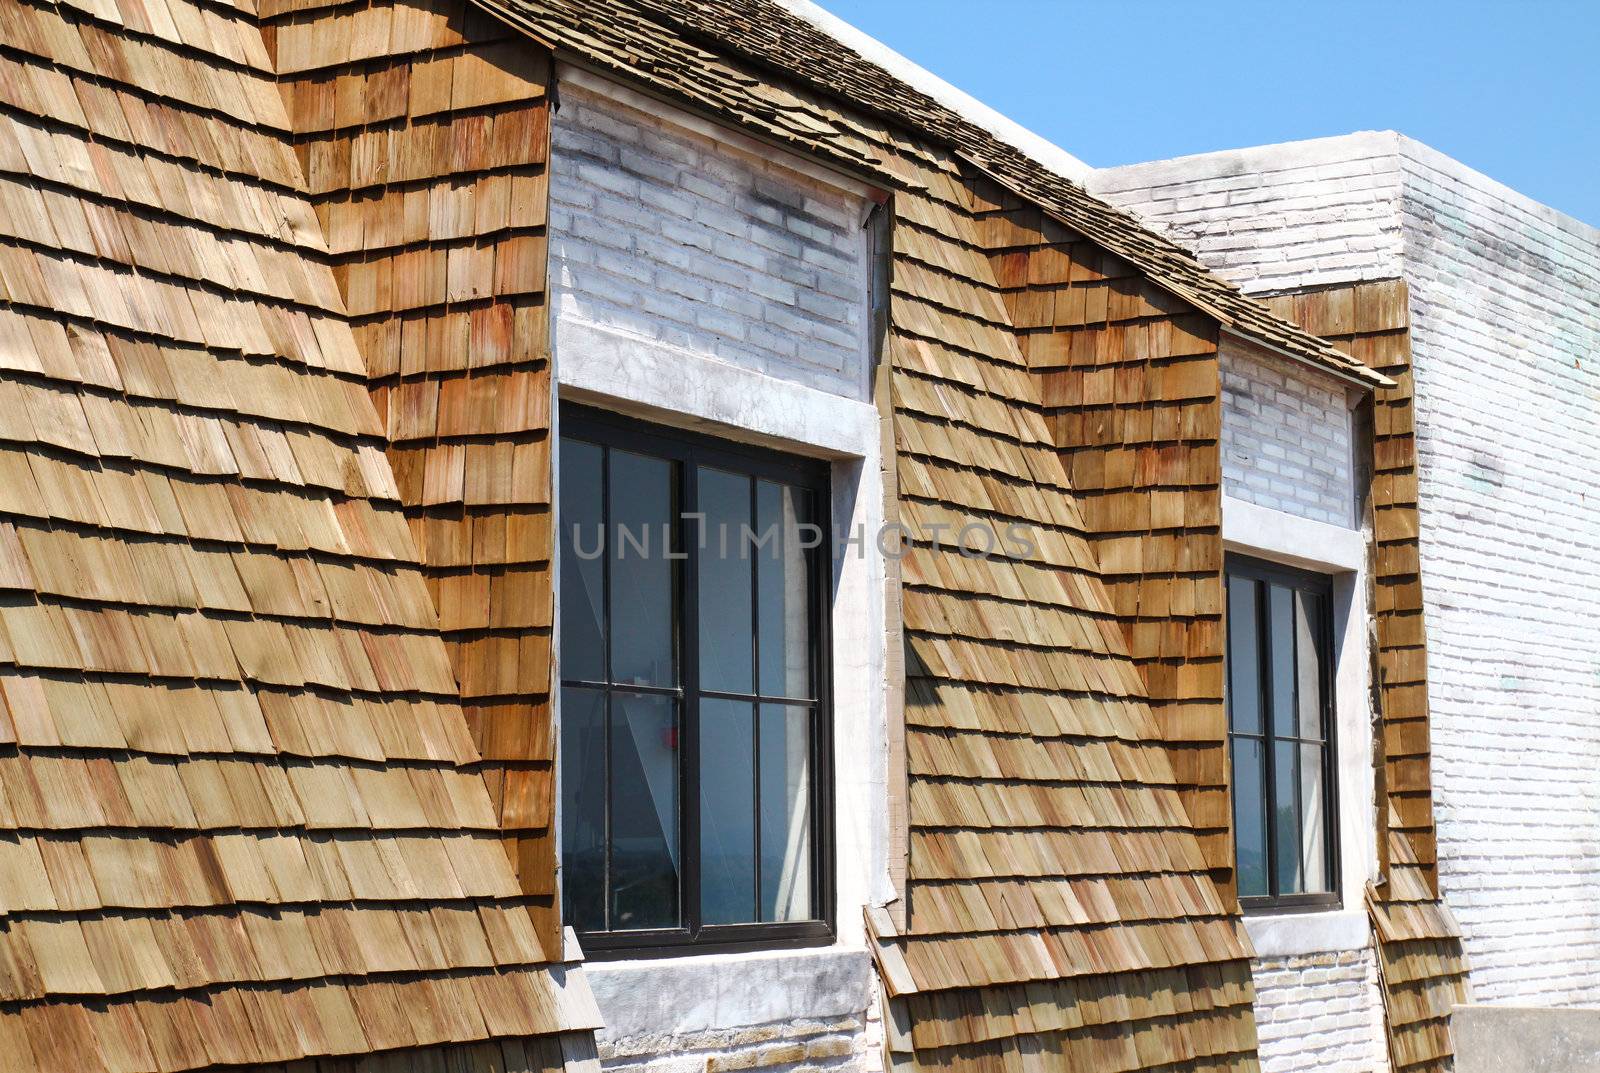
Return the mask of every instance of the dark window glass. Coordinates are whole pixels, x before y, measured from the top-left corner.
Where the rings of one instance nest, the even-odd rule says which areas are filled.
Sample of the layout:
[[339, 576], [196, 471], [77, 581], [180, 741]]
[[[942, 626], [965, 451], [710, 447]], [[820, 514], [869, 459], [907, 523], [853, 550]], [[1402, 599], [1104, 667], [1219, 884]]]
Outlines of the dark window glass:
[[1264, 896], [1269, 893], [1267, 877], [1265, 808], [1265, 765], [1262, 743], [1258, 740], [1240, 737], [1232, 740], [1233, 780], [1232, 785], [1234, 812], [1238, 887], [1240, 897]]
[[747, 701], [708, 698], [701, 702], [701, 905], [704, 922], [716, 925], [757, 921], [755, 840], [756, 820], [754, 705]]
[[1237, 732], [1259, 734], [1261, 730], [1260, 668], [1257, 612], [1260, 583], [1251, 578], [1230, 576], [1228, 580], [1228, 688], [1230, 724]]
[[765, 480], [756, 482], [756, 528], [766, 542], [756, 553], [760, 648], [759, 657], [760, 691], [766, 695], [804, 697], [810, 694], [810, 630], [804, 521], [811, 514], [809, 493], [802, 489]]
[[565, 529], [561, 560], [561, 647], [564, 675], [577, 680], [600, 681], [606, 677], [603, 626], [607, 601], [605, 591], [605, 566], [601, 559], [605, 545], [603, 450], [592, 444], [571, 442], [562, 444], [559, 463], [561, 473], [559, 509]]
[[770, 703], [760, 705], [759, 789], [762, 805], [760, 812], [760, 919], [764, 921], [793, 921], [809, 919], [812, 915], [811, 890], [812, 845], [811, 766], [812, 711], [808, 706]]
[[827, 561], [821, 542], [827, 473], [822, 466], [576, 408], [563, 408], [560, 457], [562, 881], [564, 916], [595, 954], [649, 947], [823, 941], [828, 937], [825, 710], [822, 685]]
[[605, 694], [598, 690], [568, 687], [561, 692], [562, 815], [563, 869], [569, 894], [565, 906], [568, 922], [581, 931], [605, 928], [606, 825], [607, 809]]
[[679, 876], [678, 741], [677, 700], [669, 695], [611, 693], [611, 918], [612, 929], [674, 928], [679, 922]]
[[698, 466], [698, 510], [704, 515], [697, 559], [698, 569], [700, 678], [703, 689], [753, 693], [754, 649], [752, 566], [755, 560], [744, 534], [754, 531], [751, 496], [752, 478]]
[[1337, 901], [1331, 688], [1331, 603], [1328, 577], [1230, 555], [1227, 566], [1227, 689], [1236, 869], [1239, 895], [1246, 907], [1328, 904]]
[[668, 555], [675, 545], [673, 468], [670, 462], [614, 449], [608, 453], [609, 552], [610, 564], [610, 680], [617, 683], [666, 686], [676, 682], [672, 625], [675, 609], [675, 560]]

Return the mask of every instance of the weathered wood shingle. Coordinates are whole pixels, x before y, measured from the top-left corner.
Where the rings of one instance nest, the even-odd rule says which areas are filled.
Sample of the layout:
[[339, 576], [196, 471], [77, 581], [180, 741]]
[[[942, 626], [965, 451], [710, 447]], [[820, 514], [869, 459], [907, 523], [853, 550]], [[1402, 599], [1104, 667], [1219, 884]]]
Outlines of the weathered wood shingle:
[[262, 5], [265, 34], [280, 73], [298, 158], [328, 240], [334, 277], [348, 309], [372, 398], [385, 427], [386, 449], [438, 614], [463, 706], [523, 888], [534, 898], [540, 933], [548, 946], [560, 941], [555, 885], [553, 748], [550, 727], [552, 590], [549, 326], [545, 298], [550, 56], [497, 19], [460, 0], [417, 0], [376, 5], [273, 0]]
[[[901, 520], [915, 535], [902, 562], [910, 839], [905, 926], [896, 929], [875, 916], [889, 994], [904, 1009], [905, 1036], [890, 1040], [897, 1057], [913, 1067], [1021, 1069], [1038, 1060], [1104, 1070], [1255, 1068], [1255, 1034], [1246, 944], [1235, 912], [1211, 877], [1126, 632], [1108, 593], [1095, 538], [1055, 442], [1008, 303], [986, 249], [986, 225], [972, 192], [974, 176], [960, 161], [906, 139], [884, 155], [902, 178], [896, 204], [890, 359]], [[956, 534], [971, 524], [1026, 536], [1031, 551], [1000, 542], [1002, 554], [979, 558], [963, 553]]]
[[450, 1060], [466, 1068], [544, 1070], [592, 1055], [593, 999], [540, 935], [509, 861], [390, 464], [384, 425], [367, 397], [365, 369], [287, 138], [287, 121], [257, 25], [246, 13], [196, 0], [19, 2], [0, 23], [0, 525], [0, 1040], [7, 1070], [169, 1071], [362, 1055], [374, 1070]]

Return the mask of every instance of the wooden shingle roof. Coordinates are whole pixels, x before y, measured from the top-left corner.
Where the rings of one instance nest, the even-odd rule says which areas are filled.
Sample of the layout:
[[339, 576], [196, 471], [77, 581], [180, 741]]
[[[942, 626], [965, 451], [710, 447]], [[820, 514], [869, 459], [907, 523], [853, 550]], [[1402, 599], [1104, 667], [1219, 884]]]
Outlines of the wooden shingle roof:
[[[1082, 234], [1149, 273], [1152, 280], [1234, 332], [1280, 352], [1374, 387], [1391, 381], [1334, 346], [1270, 312], [1266, 306], [1206, 269], [1192, 254], [1001, 140], [772, 0], [472, 0], [501, 14], [557, 48], [627, 76], [662, 83], [783, 140], [830, 152], [841, 164], [875, 168], [882, 158], [860, 142], [853, 124], [824, 102], [836, 101], [944, 146]], [[732, 72], [715, 54], [726, 51], [741, 56], [809, 89], [821, 99], [818, 109], [795, 109], [758, 80]], [[679, 32], [663, 35], [661, 23]]]
[[549, 1069], [590, 1053], [598, 1017], [581, 977], [539, 940], [505, 850], [389, 463], [357, 350], [287, 138], [285, 112], [252, 16], [205, 0], [16, 0], [0, 21], [0, 1045], [6, 1070], [170, 1071], [377, 1053], [363, 1068]]

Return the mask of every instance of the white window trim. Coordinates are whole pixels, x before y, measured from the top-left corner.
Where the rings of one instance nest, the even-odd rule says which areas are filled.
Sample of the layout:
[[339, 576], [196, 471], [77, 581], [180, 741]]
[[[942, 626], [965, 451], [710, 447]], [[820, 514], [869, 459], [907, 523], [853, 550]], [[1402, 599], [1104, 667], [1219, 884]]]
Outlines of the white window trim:
[[1341, 908], [1315, 912], [1247, 913], [1243, 922], [1259, 956], [1292, 956], [1369, 948], [1372, 940], [1364, 905], [1365, 888], [1377, 870], [1375, 792], [1370, 715], [1367, 588], [1367, 533], [1308, 519], [1224, 495], [1222, 513], [1224, 548], [1230, 551], [1332, 576], [1336, 652], [1334, 718], [1336, 740]]

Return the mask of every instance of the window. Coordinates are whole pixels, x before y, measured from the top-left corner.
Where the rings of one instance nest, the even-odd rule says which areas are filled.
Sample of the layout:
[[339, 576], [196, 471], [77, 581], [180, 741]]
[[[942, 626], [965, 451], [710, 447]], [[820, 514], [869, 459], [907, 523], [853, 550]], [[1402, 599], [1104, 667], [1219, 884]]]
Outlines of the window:
[[565, 407], [560, 421], [562, 883], [565, 921], [581, 934], [587, 952], [815, 942], [830, 938], [828, 727], [826, 692], [827, 469], [824, 464], [652, 426], [591, 410]]
[[1333, 740], [1331, 733], [1331, 589], [1329, 577], [1231, 555], [1227, 559], [1227, 701], [1232, 767], [1232, 792], [1238, 892], [1244, 907], [1324, 906], [1338, 903]]

